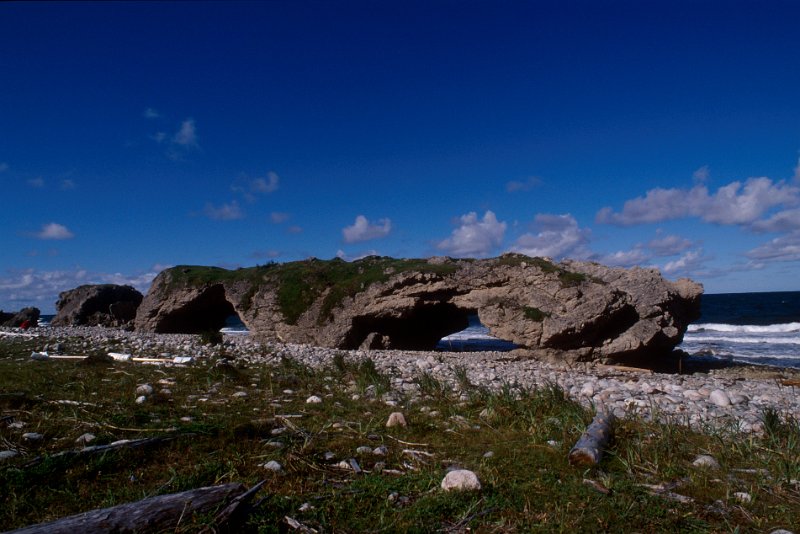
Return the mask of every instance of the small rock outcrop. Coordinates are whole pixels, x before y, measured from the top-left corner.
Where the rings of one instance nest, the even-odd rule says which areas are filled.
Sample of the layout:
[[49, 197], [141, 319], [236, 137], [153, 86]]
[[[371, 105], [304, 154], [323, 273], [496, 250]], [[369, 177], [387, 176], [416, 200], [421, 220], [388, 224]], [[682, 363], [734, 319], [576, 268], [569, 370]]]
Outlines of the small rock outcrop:
[[9, 327], [19, 327], [25, 325], [32, 327], [38, 326], [38, 322], [40, 315], [40, 309], [33, 307], [28, 307], [16, 312], [11, 312], [7, 313], [0, 310], [0, 326]]
[[99, 285], [83, 285], [71, 290], [60, 293], [56, 306], [57, 314], [51, 322], [52, 326], [99, 326], [116, 327], [128, 325], [135, 319], [137, 310], [143, 299], [143, 295], [133, 287], [125, 285], [101, 284]]
[[345, 349], [374, 349], [431, 350], [442, 337], [466, 328], [469, 316], [475, 313], [495, 337], [513, 342], [534, 357], [571, 360], [630, 361], [638, 357], [653, 361], [668, 353], [681, 341], [689, 323], [699, 317], [702, 286], [689, 280], [667, 281], [654, 269], [606, 267], [592, 262], [565, 261], [560, 263], [513, 253], [496, 258], [482, 260], [365, 258], [351, 263], [336, 259], [328, 261], [314, 259], [229, 271], [221, 268], [182, 266], [165, 270], [157, 276], [138, 311], [135, 326], [138, 331], [192, 333], [223, 327], [225, 318], [236, 313], [255, 336], [264, 339]]

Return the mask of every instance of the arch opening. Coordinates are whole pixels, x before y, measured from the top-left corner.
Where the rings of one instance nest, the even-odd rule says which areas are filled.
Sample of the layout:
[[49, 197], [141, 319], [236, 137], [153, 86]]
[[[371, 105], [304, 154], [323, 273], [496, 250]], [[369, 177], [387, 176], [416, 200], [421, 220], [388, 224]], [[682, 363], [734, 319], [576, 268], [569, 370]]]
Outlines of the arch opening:
[[158, 333], [182, 333], [195, 334], [211, 330], [218, 331], [224, 327], [228, 318], [237, 314], [232, 304], [226, 299], [224, 287], [220, 285], [215, 285], [208, 288], [196, 298], [170, 313], [159, 323]]
[[442, 337], [464, 329], [468, 326], [469, 311], [448, 303], [437, 302], [420, 304], [396, 316], [374, 317], [358, 317], [353, 320], [352, 327], [342, 348], [349, 349], [363, 348], [370, 349], [434, 350], [437, 343]]
[[492, 336], [488, 328], [481, 323], [476, 311], [472, 311], [468, 316], [468, 326], [464, 329], [441, 338], [436, 345], [436, 350], [451, 352], [481, 352], [486, 351], [507, 352], [520, 347], [515, 343]]

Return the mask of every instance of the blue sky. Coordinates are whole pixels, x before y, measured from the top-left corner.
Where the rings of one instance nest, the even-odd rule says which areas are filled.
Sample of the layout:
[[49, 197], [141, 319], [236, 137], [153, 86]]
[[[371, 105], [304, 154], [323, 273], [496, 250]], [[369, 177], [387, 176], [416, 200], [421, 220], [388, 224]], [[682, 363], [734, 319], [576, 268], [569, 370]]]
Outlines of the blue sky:
[[354, 259], [370, 253], [403, 257], [439, 255], [483, 257], [514, 251], [557, 258], [570, 257], [626, 266], [657, 266], [668, 278], [693, 277], [711, 292], [798, 290], [800, 251], [800, 35], [797, 31], [800, 4], [793, 2], [354, 2], [279, 1], [231, 3], [0, 3], [0, 202], [4, 222], [0, 230], [0, 308], [8, 310], [31, 304], [52, 312], [58, 292], [85, 283], [130, 283], [145, 291], [159, 269], [180, 263], [234, 267], [315, 257]]

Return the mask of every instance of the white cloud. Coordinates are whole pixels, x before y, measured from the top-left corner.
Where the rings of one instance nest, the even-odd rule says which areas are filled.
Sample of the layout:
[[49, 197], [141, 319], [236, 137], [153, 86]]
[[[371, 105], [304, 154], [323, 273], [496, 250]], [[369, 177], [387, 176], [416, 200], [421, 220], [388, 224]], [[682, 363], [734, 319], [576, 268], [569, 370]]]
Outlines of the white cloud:
[[642, 265], [650, 260], [650, 255], [645, 252], [642, 248], [636, 247], [627, 251], [619, 251], [599, 257], [596, 261], [603, 264], [611, 266], [630, 267], [637, 265]]
[[506, 191], [510, 193], [522, 191], [529, 191], [538, 186], [541, 185], [541, 180], [536, 177], [530, 177], [524, 181], [510, 181], [506, 183]]
[[688, 190], [679, 188], [667, 189], [658, 188], [648, 191], [645, 196], [626, 201], [621, 212], [615, 212], [609, 207], [601, 208], [596, 217], [597, 222], [626, 226], [645, 223], [650, 223], [686, 217], [698, 217], [707, 222], [728, 225], [747, 225], [753, 223], [774, 207], [796, 205], [800, 199], [800, 188], [781, 181], [774, 183], [768, 177], [749, 178], [743, 185], [739, 180], [719, 188], [712, 196], [705, 185], [697, 185]]
[[663, 237], [658, 237], [647, 243], [646, 247], [652, 251], [653, 251], [654, 255], [662, 257], [675, 255], [680, 253], [692, 246], [692, 242], [685, 238], [680, 237], [676, 235], [668, 235]]
[[800, 158], [798, 158], [798, 162], [794, 169], [794, 175], [793, 177], [795, 182], [800, 182]]
[[155, 109], [153, 108], [147, 107], [143, 113], [143, 116], [148, 119], [156, 119], [161, 117], [160, 113]]
[[39, 232], [35, 233], [33, 236], [38, 239], [47, 240], [64, 240], [73, 238], [74, 234], [63, 225], [53, 222], [52, 223], [44, 224]]
[[153, 268], [147, 272], [130, 275], [119, 273], [93, 273], [83, 269], [78, 269], [71, 271], [39, 271], [32, 269], [16, 271], [7, 271], [5, 275], [0, 275], [0, 309], [9, 310], [15, 310], [28, 306], [37, 306], [45, 313], [55, 312], [55, 303], [60, 292], [85, 284], [110, 283], [133, 286], [144, 294], [148, 289], [150, 284], [160, 269]]
[[589, 240], [590, 230], [586, 228], [580, 228], [574, 217], [570, 214], [557, 215], [547, 214], [537, 214], [534, 220], [534, 224], [539, 231], [535, 234], [527, 233], [520, 236], [511, 247], [511, 251], [533, 256], [560, 258], [570, 255], [577, 258], [589, 256], [586, 246]]
[[290, 217], [290, 214], [283, 212], [271, 212], [270, 217], [270, 221], [274, 224], [280, 224], [287, 221]]
[[336, 254], [336, 257], [345, 261], [352, 262], [370, 256], [376, 256], [380, 254], [374, 249], [371, 249], [367, 251], [351, 256], [346, 254], [343, 250], [339, 249]]
[[7, 171], [9, 169], [9, 165], [8, 164], [4, 162], [0, 162], [0, 173]]
[[197, 147], [197, 139], [195, 123], [193, 119], [190, 118], [183, 121], [180, 128], [173, 137], [173, 142], [178, 145], [188, 148], [192, 148]]
[[209, 203], [205, 206], [203, 213], [209, 218], [213, 220], [235, 220], [244, 218], [244, 214], [236, 200], [229, 203], [225, 203], [218, 207], [215, 206]]
[[767, 219], [756, 221], [751, 225], [751, 229], [756, 232], [786, 232], [800, 229], [800, 209], [796, 208], [777, 212]]
[[693, 179], [696, 183], [701, 184], [705, 183], [708, 179], [710, 174], [709, 167], [708, 165], [704, 165], [693, 172]]
[[491, 211], [486, 211], [482, 219], [478, 219], [476, 212], [471, 212], [460, 217], [458, 228], [454, 229], [450, 237], [439, 242], [437, 248], [455, 256], [482, 256], [487, 255], [502, 245], [505, 231], [507, 227], [507, 223], [498, 221], [495, 214]]
[[702, 253], [702, 249], [687, 251], [679, 258], [664, 265], [662, 270], [667, 274], [686, 273], [701, 268], [707, 258]]
[[387, 218], [379, 219], [376, 224], [370, 223], [366, 217], [362, 215], [358, 215], [355, 220], [354, 224], [346, 227], [341, 230], [346, 243], [352, 243], [382, 238], [387, 236], [390, 232], [392, 227], [391, 220]]
[[795, 261], [800, 260], [800, 232], [796, 231], [789, 234], [775, 238], [760, 246], [747, 252], [746, 256], [752, 260], [767, 261]]
[[269, 171], [267, 174], [267, 178], [257, 178], [251, 181], [251, 190], [255, 193], [271, 193], [275, 191], [279, 188], [279, 177], [274, 171]]
[[31, 187], [36, 188], [42, 188], [45, 186], [45, 182], [43, 178], [41, 177], [37, 177], [32, 179], [27, 180], [27, 184]]

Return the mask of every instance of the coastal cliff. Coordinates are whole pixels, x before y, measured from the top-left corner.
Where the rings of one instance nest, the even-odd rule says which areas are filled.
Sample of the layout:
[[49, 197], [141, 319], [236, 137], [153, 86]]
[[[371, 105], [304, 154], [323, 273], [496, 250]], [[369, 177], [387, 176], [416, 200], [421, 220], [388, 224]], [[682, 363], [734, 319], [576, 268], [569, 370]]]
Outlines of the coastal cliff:
[[159, 273], [139, 308], [134, 325], [137, 331], [194, 333], [221, 327], [227, 316], [237, 313], [256, 338], [339, 348], [431, 350], [442, 337], [466, 328], [469, 316], [475, 312], [495, 337], [511, 341], [534, 356], [554, 359], [614, 361], [641, 357], [651, 359], [666, 355], [681, 341], [689, 323], [699, 316], [702, 286], [685, 278], [671, 283], [655, 269], [605, 267], [596, 263], [571, 261], [555, 263], [547, 259], [508, 254], [495, 259], [461, 260], [447, 258], [409, 259], [369, 257], [353, 262], [314, 259], [235, 270], [194, 266], [178, 266]]

